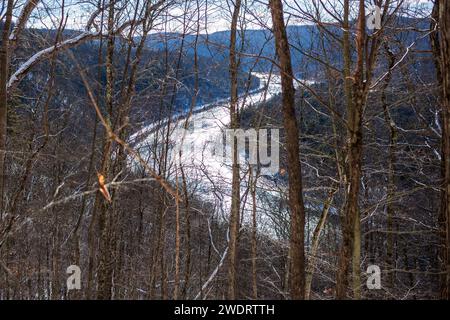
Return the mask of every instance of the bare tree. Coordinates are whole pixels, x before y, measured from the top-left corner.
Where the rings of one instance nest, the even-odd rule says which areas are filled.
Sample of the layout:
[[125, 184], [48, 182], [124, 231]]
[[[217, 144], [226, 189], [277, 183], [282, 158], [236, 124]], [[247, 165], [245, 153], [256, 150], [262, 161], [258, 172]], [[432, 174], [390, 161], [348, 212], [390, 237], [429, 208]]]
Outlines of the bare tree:
[[282, 105], [284, 124], [284, 128], [286, 132], [286, 149], [288, 157], [289, 191], [289, 203], [291, 220], [290, 243], [290, 291], [292, 299], [303, 299], [305, 292], [305, 264], [304, 243], [305, 215], [302, 190], [302, 175], [300, 161], [299, 132], [295, 108], [295, 91], [293, 81], [293, 74], [291, 62], [290, 50], [284, 20], [282, 4], [280, 0], [271, 0], [269, 3], [271, 12], [277, 53], [280, 65], [280, 73], [282, 81], [282, 92], [283, 100]]
[[440, 100], [441, 106], [442, 139], [441, 146], [442, 149], [441, 156], [442, 183], [440, 217], [439, 215], [441, 247], [440, 254], [443, 274], [441, 277], [441, 297], [444, 299], [449, 299], [450, 285], [449, 255], [450, 241], [449, 237], [450, 223], [449, 225], [450, 217], [450, 76], [449, 72], [450, 64], [450, 54], [449, 50], [450, 40], [450, 8], [448, 2], [444, 1], [435, 1], [432, 16], [434, 22], [433, 26], [438, 28], [438, 32], [431, 35], [431, 40], [436, 62], [437, 77], [440, 82], [442, 87]]

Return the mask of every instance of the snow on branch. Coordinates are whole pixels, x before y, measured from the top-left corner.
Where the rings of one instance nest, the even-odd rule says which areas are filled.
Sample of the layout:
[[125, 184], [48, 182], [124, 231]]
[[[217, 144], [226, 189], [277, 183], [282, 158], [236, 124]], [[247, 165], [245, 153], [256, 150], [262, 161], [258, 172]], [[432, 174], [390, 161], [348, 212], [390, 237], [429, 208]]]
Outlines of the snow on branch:
[[8, 82], [7, 86], [7, 90], [10, 91], [14, 86], [18, 84], [30, 69], [35, 65], [50, 55], [55, 51], [64, 50], [77, 46], [82, 43], [88, 40], [96, 38], [100, 36], [100, 32], [84, 32], [73, 38], [68, 39], [57, 44], [40, 51], [36, 53], [25, 62], [13, 73]]
[[222, 266], [228, 253], [229, 247], [230, 246], [227, 246], [224, 251], [220, 260], [218, 264], [211, 274], [210, 275], [206, 282], [203, 284], [201, 289], [200, 292], [198, 292], [194, 299], [194, 300], [198, 300], [201, 296], [203, 292], [207, 289], [208, 285], [213, 281], [217, 274], [219, 270]]
[[[21, 65], [11, 76], [8, 82], [7, 87], [8, 92], [16, 86], [23, 78], [31, 68], [43, 60], [47, 58], [56, 51], [69, 49], [77, 46], [89, 40], [101, 37], [103, 35], [98, 31], [90, 31], [95, 19], [99, 14], [103, 8], [99, 8], [93, 13], [88, 21], [84, 32], [72, 38], [63, 41], [57, 44], [42, 50], [36, 53]], [[19, 22], [9, 38], [15, 40], [19, 34], [21, 29], [24, 27], [32, 11], [36, 6], [40, 0], [28, 0], [23, 9], [20, 15]], [[136, 26], [145, 22], [145, 18], [142, 19], [126, 21], [112, 33], [116, 35], [120, 34], [132, 25]], [[154, 11], [161, 7], [165, 2], [165, 0], [161, 0], [149, 7], [149, 11]]]
[[39, 3], [40, 0], [27, 0], [27, 1], [24, 5], [16, 22], [16, 24], [11, 33], [9, 39], [12, 42], [16, 42], [18, 37], [24, 28], [32, 12], [36, 7]]

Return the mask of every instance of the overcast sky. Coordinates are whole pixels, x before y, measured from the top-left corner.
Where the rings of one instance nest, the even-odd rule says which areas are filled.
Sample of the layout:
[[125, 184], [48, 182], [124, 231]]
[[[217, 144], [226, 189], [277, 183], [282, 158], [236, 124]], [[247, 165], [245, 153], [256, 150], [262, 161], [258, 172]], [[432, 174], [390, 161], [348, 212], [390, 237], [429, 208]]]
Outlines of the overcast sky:
[[[232, 0], [208, 0], [208, 9], [206, 12], [206, 6], [202, 5], [201, 16], [201, 32], [215, 32], [229, 29], [231, 13], [230, 5], [235, 2]], [[45, 6], [41, 5], [38, 9], [33, 12], [33, 18], [30, 26], [34, 27], [53, 28], [58, 25], [61, 11], [56, 9], [60, 6], [60, 0], [44, 0]], [[260, 0], [247, 0], [251, 9], [245, 12], [245, 19], [248, 21], [247, 28], [252, 29], [259, 29], [265, 26], [270, 27], [270, 13], [266, 5]], [[85, 4], [80, 5], [80, 0], [65, 0], [66, 7], [65, 14], [69, 13], [69, 18], [67, 22], [67, 28], [74, 29], [82, 29], [85, 24], [88, 17], [88, 13], [92, 12], [92, 4]], [[310, 5], [313, 0], [286, 0], [284, 8], [286, 12], [286, 18], [290, 24], [306, 24], [310, 22], [301, 19], [295, 16], [297, 4], [303, 7]], [[182, 30], [182, 22], [184, 9], [183, 5], [170, 11], [172, 18], [166, 25], [158, 24], [154, 32], [158, 32], [169, 29], [168, 31], [179, 32]], [[431, 9], [432, 5], [432, 0], [406, 0], [404, 1], [421, 7]], [[193, 31], [196, 29], [196, 13], [188, 20]], [[54, 14], [53, 19], [48, 18], [49, 8]], [[323, 0], [324, 3], [330, 3], [330, 8], [335, 0]], [[206, 0], [199, 0], [204, 4]], [[365, 0], [369, 4], [373, 1]], [[16, 11], [19, 12], [20, 8]]]
[[[229, 30], [231, 14], [230, 4], [234, 3], [234, 0], [227, 0], [217, 1], [208, 3], [208, 16], [205, 20], [205, 14], [203, 14], [203, 20], [202, 29], [207, 28], [208, 32], [214, 32], [218, 31]], [[253, 4], [250, 11], [246, 13], [246, 19], [248, 22], [247, 28], [252, 29], [259, 29], [265, 26], [270, 27], [271, 24], [270, 13], [266, 5], [260, 3], [264, 1], [257, 1], [249, 0], [248, 2]], [[290, 25], [310, 24], [310, 22], [296, 17], [298, 5], [302, 6], [304, 8], [309, 5], [311, 5], [311, 0], [285, 0], [284, 9], [286, 13], [286, 19]], [[433, 5], [433, 0], [404, 0], [405, 3], [410, 3], [414, 9], [415, 8], [427, 9], [430, 13]], [[180, 31], [181, 22], [175, 22], [171, 24], [171, 28], [174, 31]], [[182, 10], [178, 9], [172, 12], [179, 14], [181, 20]], [[324, 0], [324, 3], [329, 2], [330, 6], [335, 0]], [[373, 2], [373, 0], [365, 0], [368, 4]], [[397, 3], [398, 0], [393, 2]]]

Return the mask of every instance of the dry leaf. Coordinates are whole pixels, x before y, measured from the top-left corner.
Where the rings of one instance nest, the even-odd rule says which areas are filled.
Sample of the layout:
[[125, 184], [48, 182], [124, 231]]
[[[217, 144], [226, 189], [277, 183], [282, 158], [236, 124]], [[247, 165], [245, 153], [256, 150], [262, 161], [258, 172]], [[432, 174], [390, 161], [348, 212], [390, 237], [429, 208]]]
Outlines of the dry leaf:
[[110, 202], [112, 201], [111, 198], [110, 194], [105, 184], [106, 180], [104, 176], [100, 173], [97, 173], [99, 186], [99, 189], [102, 194], [107, 201]]

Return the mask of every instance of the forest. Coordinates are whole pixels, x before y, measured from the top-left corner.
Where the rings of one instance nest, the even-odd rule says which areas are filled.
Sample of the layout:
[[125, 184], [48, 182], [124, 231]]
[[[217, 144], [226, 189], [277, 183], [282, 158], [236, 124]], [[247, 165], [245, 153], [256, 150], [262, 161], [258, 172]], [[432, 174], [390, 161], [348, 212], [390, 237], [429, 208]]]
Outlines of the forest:
[[450, 0], [0, 0], [0, 300], [450, 300]]

